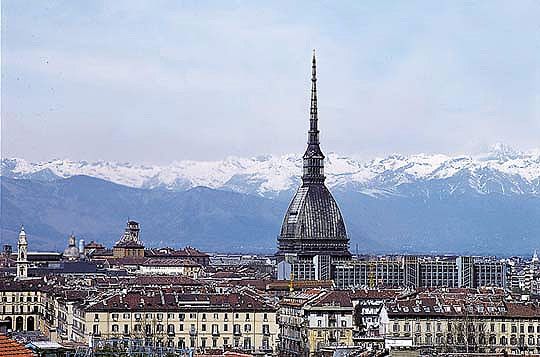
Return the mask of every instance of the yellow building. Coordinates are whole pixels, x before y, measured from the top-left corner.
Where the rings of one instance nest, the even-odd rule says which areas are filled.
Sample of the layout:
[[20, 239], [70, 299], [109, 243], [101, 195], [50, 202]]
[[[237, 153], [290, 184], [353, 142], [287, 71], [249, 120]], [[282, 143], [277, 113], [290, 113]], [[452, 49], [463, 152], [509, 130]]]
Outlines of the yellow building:
[[73, 341], [94, 344], [109, 340], [119, 344], [131, 342], [142, 345], [149, 345], [161, 347], [190, 348], [200, 351], [238, 349], [247, 352], [270, 353], [274, 351], [277, 334], [276, 309], [258, 299], [247, 294], [233, 293], [223, 295], [215, 294], [182, 294], [170, 293], [158, 291], [120, 293], [75, 305], [73, 311]]
[[352, 335], [353, 331], [353, 305], [347, 291], [326, 291], [313, 289], [301, 292], [297, 292], [283, 299], [280, 303], [278, 322], [280, 331], [279, 356], [314, 356], [337, 347], [349, 346], [353, 345]]
[[480, 294], [427, 292], [387, 303], [382, 312], [380, 332], [388, 341], [394, 340], [403, 342], [408, 339], [411, 346], [440, 352], [499, 353], [505, 351], [512, 354], [540, 353], [540, 305], [536, 303], [509, 301], [501, 294]]

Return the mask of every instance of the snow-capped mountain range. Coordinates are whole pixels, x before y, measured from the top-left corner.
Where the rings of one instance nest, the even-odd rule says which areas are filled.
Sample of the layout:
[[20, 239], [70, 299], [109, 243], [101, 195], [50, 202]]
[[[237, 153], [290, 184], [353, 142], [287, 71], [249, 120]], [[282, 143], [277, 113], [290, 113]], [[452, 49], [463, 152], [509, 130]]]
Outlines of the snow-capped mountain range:
[[[478, 193], [529, 194], [540, 196], [540, 150], [521, 152], [497, 143], [488, 153], [472, 156], [451, 156], [439, 154], [396, 155], [364, 161], [333, 153], [328, 154], [325, 163], [327, 184], [335, 190], [351, 190], [373, 196], [402, 195], [412, 194], [407, 189], [408, 185], [414, 184], [419, 187], [426, 183], [439, 182], [438, 189], [450, 194], [472, 189]], [[289, 154], [281, 156], [264, 156], [249, 158], [230, 157], [221, 161], [180, 161], [164, 166], [153, 166], [101, 161], [94, 162], [62, 160], [34, 163], [15, 158], [3, 158], [1, 165], [1, 175], [13, 178], [47, 181], [79, 175], [87, 175], [131, 187], [180, 191], [199, 186], [253, 194], [271, 198], [282, 192], [297, 188], [300, 179], [302, 164], [301, 156]]]

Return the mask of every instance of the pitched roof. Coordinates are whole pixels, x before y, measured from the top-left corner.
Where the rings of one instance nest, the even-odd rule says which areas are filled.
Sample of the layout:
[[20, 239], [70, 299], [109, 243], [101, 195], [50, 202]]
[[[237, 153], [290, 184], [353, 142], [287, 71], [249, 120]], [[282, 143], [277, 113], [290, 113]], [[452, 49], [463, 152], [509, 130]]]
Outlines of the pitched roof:
[[32, 357], [34, 356], [32, 352], [21, 344], [3, 334], [0, 334], [0, 356], [7, 357]]

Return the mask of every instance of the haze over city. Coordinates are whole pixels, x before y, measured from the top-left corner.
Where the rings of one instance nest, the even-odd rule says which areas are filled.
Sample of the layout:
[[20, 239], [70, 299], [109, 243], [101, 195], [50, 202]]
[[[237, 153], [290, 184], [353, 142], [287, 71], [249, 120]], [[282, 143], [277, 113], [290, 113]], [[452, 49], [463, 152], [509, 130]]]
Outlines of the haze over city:
[[539, 3], [531, 1], [509, 2], [343, 2], [328, 4], [274, 2], [263, 5], [245, 2], [193, 3], [132, 1], [124, 2], [46, 2], [14, 1], [2, 2], [2, 156], [38, 161], [60, 158], [163, 164], [182, 159], [219, 160], [231, 155], [243, 157], [270, 154], [299, 153], [304, 149], [306, 119], [308, 115], [309, 63], [312, 49], [316, 48], [319, 61], [320, 126], [324, 150], [370, 158], [394, 153], [419, 153], [475, 154], [500, 141], [521, 150], [540, 147], [540, 94]]

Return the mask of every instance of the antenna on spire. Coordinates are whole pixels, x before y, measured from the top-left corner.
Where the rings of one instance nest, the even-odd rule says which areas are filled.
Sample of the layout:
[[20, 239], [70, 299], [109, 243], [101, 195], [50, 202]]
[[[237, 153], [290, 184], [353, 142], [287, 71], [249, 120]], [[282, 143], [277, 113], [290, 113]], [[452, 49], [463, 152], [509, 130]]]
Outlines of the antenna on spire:
[[312, 184], [323, 183], [325, 179], [324, 174], [324, 155], [321, 150], [319, 145], [318, 112], [316, 62], [315, 50], [313, 50], [312, 65], [310, 112], [310, 122], [308, 134], [308, 146], [303, 157], [303, 184]]

